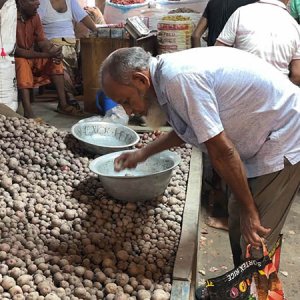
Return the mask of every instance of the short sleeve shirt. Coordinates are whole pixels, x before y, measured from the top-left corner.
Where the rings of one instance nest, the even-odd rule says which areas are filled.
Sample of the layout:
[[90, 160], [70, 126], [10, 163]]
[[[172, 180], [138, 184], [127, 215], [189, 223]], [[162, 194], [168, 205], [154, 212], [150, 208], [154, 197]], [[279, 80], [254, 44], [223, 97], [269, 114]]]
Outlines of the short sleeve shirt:
[[35, 43], [45, 40], [45, 37], [43, 29], [39, 15], [36, 15], [27, 20], [23, 21], [18, 16], [17, 25], [17, 31], [16, 42], [18, 46], [19, 47], [25, 49], [31, 49]]
[[273, 65], [285, 75], [289, 75], [289, 67], [291, 60], [300, 59], [300, 28], [296, 21], [291, 16], [288, 12], [285, 5], [281, 1], [275, 0], [264, 0], [242, 7], [236, 10], [229, 19], [217, 40], [229, 46], [233, 46], [236, 48], [250, 52], [260, 57]]
[[249, 178], [277, 171], [284, 168], [284, 157], [294, 164], [300, 161], [300, 90], [275, 68], [252, 54], [232, 48], [224, 47], [209, 47], [207, 48], [197, 48], [171, 54], [162, 55], [152, 59], [150, 65], [150, 71], [153, 84], [159, 102], [162, 108], [167, 114], [168, 120], [175, 131], [183, 140], [199, 147], [204, 153], [207, 149], [203, 143], [222, 132], [225, 131], [237, 149], [245, 165]]
[[207, 5], [204, 11], [202, 16], [207, 19], [208, 25], [208, 35], [207, 46], [213, 46], [218, 36], [222, 30], [228, 19], [231, 15], [238, 7], [252, 3], [257, 0], [210, 0]]

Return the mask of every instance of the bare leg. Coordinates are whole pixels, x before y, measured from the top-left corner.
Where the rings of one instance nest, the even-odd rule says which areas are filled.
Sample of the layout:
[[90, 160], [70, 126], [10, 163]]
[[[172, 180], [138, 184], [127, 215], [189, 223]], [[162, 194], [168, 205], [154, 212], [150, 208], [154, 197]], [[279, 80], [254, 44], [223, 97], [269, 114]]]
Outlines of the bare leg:
[[29, 118], [35, 118], [35, 116], [33, 112], [30, 100], [30, 89], [20, 89], [21, 96], [24, 113], [24, 117]]
[[68, 105], [66, 99], [66, 94], [64, 88], [64, 76], [62, 75], [54, 75], [50, 77], [53, 83], [56, 87], [57, 92], [58, 94], [59, 102], [59, 106], [61, 107], [65, 107]]

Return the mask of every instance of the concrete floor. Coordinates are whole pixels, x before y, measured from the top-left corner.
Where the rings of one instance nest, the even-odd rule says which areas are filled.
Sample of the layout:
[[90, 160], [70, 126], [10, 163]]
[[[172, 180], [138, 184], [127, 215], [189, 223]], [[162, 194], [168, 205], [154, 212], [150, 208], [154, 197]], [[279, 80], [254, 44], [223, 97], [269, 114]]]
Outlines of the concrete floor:
[[[202, 209], [202, 217], [199, 226], [201, 232], [207, 232], [202, 234], [199, 243], [199, 254], [198, 261], [200, 262], [197, 267], [198, 275], [198, 283], [203, 282], [207, 278], [215, 277], [224, 273], [233, 268], [232, 263], [231, 254], [229, 246], [228, 235], [226, 231], [210, 228], [205, 223], [205, 211]], [[281, 259], [281, 271], [280, 276], [283, 283], [287, 300], [300, 300], [300, 277], [298, 274], [300, 267], [300, 234], [300, 224], [299, 220], [300, 216], [300, 195], [299, 193], [292, 207], [283, 231], [284, 236]], [[37, 116], [42, 118], [45, 122], [60, 129], [69, 131], [73, 124], [74, 124], [82, 118], [61, 115], [55, 111], [57, 103], [52, 97], [45, 101], [45, 97], [42, 97], [32, 104], [35, 112]]]
[[[85, 118], [91, 116], [91, 114], [87, 114], [82, 117], [76, 117], [64, 115], [57, 112], [56, 111], [57, 106], [58, 102], [57, 103], [56, 93], [49, 92], [44, 95], [35, 97], [35, 101], [31, 104], [36, 117], [41, 118], [44, 122], [48, 124], [56, 127], [62, 130], [69, 131], [73, 125], [79, 121], [80, 119]], [[17, 112], [23, 116], [23, 110], [21, 104]], [[80, 105], [83, 106], [83, 102], [79, 101]]]

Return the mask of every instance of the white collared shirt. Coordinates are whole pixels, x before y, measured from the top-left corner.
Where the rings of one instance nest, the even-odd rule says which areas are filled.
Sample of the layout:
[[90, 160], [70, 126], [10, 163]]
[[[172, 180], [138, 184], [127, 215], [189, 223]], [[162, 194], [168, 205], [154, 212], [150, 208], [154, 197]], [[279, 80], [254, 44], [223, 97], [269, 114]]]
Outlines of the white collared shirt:
[[166, 113], [169, 122], [177, 134], [186, 142], [199, 147], [205, 152], [206, 148], [203, 143], [217, 135], [224, 130], [235, 146], [246, 168], [248, 177], [254, 177], [278, 171], [284, 168], [284, 158], [288, 159], [293, 165], [300, 161], [300, 89], [274, 67], [252, 54], [237, 49], [226, 47], [203, 47], [159, 56], [150, 60], [150, 74], [159, 104]]
[[289, 75], [289, 65], [292, 60], [300, 59], [300, 31], [299, 26], [288, 12], [284, 3], [278, 0], [261, 0], [261, 1], [241, 7], [235, 11], [229, 19], [217, 40], [226, 45], [231, 46], [255, 54], [273, 65], [285, 75]]

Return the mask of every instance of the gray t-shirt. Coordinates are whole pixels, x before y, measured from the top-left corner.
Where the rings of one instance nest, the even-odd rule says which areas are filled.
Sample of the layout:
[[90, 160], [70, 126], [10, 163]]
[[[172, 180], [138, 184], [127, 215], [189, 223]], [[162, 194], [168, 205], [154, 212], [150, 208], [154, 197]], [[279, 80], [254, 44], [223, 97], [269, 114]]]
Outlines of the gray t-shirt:
[[208, 47], [192, 49], [175, 53], [162, 55], [151, 59], [150, 70], [153, 84], [160, 104], [168, 116], [168, 120], [178, 135], [185, 141], [197, 146], [206, 151], [204, 142], [215, 136], [224, 130], [237, 149], [246, 168], [248, 177], [254, 177], [274, 172], [284, 168], [284, 157], [294, 164], [300, 161], [300, 90], [270, 64], [252, 54], [236, 49], [225, 47]]

